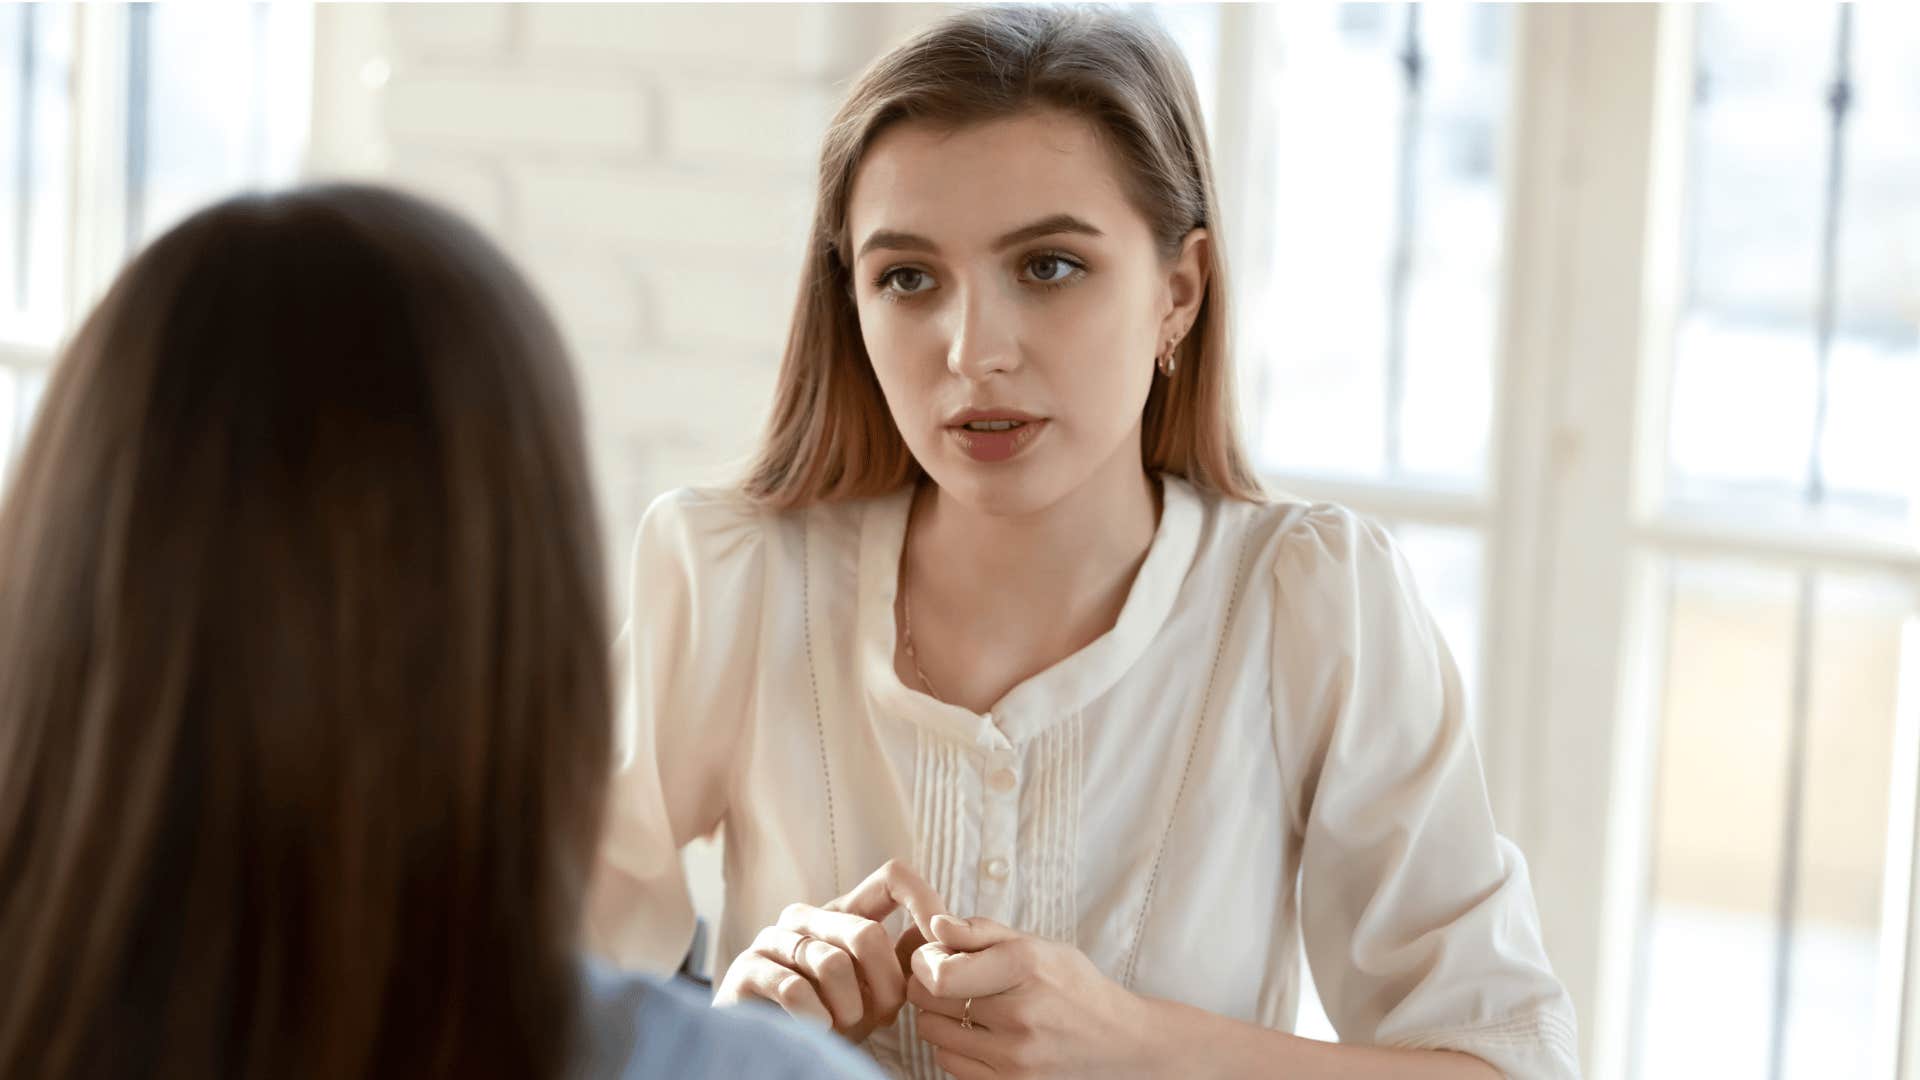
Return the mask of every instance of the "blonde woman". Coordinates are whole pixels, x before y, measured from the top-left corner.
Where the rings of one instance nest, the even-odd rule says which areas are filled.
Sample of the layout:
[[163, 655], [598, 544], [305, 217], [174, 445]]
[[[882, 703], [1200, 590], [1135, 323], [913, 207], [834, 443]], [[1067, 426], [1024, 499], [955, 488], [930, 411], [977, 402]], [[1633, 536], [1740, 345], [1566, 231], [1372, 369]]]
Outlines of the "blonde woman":
[[[1575, 1076], [1572, 1007], [1546, 961], [1523, 860], [1495, 831], [1453, 661], [1385, 533], [1343, 509], [1264, 496], [1234, 431], [1221, 227], [1192, 78], [1160, 30], [1126, 16], [1092, 9], [977, 8], [951, 18], [877, 62], [853, 89], [826, 138], [809, 257], [764, 448], [740, 489], [671, 493], [649, 510], [635, 545], [624, 760], [592, 913], [602, 946], [627, 965], [672, 968], [686, 951], [692, 918], [678, 848], [724, 826], [727, 890], [718, 1003], [763, 997], [863, 1044], [897, 1076]], [[1293, 1037], [1301, 941], [1341, 1045]]]

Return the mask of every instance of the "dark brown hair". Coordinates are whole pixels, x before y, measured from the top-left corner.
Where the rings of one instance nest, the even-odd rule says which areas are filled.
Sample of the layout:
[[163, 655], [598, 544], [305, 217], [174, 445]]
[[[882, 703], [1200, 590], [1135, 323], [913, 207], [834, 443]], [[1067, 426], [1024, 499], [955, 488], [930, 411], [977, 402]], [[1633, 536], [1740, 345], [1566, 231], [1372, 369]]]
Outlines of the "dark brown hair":
[[876, 61], [854, 86], [823, 141], [814, 221], [768, 429], [743, 488], [763, 504], [783, 508], [889, 492], [920, 474], [890, 415], [861, 337], [852, 289], [847, 205], [856, 171], [868, 147], [889, 125], [910, 120], [952, 129], [1052, 107], [1087, 119], [1113, 149], [1133, 203], [1149, 224], [1164, 259], [1173, 259], [1191, 229], [1209, 229], [1207, 287], [1192, 328], [1178, 347], [1176, 375], [1155, 379], [1143, 412], [1143, 466], [1183, 476], [1197, 487], [1256, 502], [1264, 495], [1239, 439], [1230, 354], [1224, 240], [1201, 110], [1188, 67], [1167, 35], [1149, 20], [1095, 7], [981, 6], [950, 16]]
[[61, 358], [0, 519], [0, 1031], [0, 1076], [298, 1077], [552, 1075], [565, 1065], [575, 1004], [577, 928], [610, 765], [610, 696], [601, 555], [575, 394], [561, 340], [534, 295], [491, 244], [442, 209], [377, 187], [337, 186], [234, 199], [201, 212], [151, 245], [126, 268]]

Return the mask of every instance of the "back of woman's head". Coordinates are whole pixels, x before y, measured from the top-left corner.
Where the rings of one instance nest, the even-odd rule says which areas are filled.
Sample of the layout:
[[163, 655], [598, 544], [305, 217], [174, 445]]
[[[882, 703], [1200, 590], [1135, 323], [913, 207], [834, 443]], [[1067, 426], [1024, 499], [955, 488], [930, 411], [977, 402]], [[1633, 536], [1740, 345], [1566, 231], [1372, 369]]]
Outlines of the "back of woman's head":
[[610, 746], [602, 569], [576, 400], [560, 337], [525, 284], [491, 245], [446, 212], [392, 191], [341, 185], [230, 201], [201, 212], [147, 248], [123, 273], [61, 358], [0, 520], [0, 963], [0, 1076], [330, 1076], [551, 1074], [567, 1051], [578, 912], [597, 834]]

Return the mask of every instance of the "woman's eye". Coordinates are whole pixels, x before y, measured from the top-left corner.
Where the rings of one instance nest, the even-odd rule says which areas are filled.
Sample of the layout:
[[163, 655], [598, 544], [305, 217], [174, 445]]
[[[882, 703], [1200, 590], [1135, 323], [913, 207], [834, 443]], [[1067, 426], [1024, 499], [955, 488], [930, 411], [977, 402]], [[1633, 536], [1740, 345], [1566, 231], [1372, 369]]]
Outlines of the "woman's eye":
[[1044, 255], [1031, 258], [1027, 264], [1028, 274], [1033, 280], [1043, 284], [1057, 284], [1066, 281], [1079, 268], [1073, 263], [1063, 257]]
[[881, 279], [882, 287], [892, 292], [903, 295], [912, 295], [925, 291], [932, 283], [931, 276], [921, 270], [903, 267], [888, 271]]

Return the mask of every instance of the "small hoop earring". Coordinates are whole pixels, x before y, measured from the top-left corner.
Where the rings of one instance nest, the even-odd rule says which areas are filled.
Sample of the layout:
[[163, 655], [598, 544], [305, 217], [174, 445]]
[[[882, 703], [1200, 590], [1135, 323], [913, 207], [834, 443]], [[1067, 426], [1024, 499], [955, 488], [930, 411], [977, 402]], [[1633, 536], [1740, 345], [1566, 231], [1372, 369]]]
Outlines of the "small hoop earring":
[[1166, 348], [1157, 359], [1157, 365], [1161, 373], [1168, 378], [1172, 378], [1177, 369], [1177, 341]]

